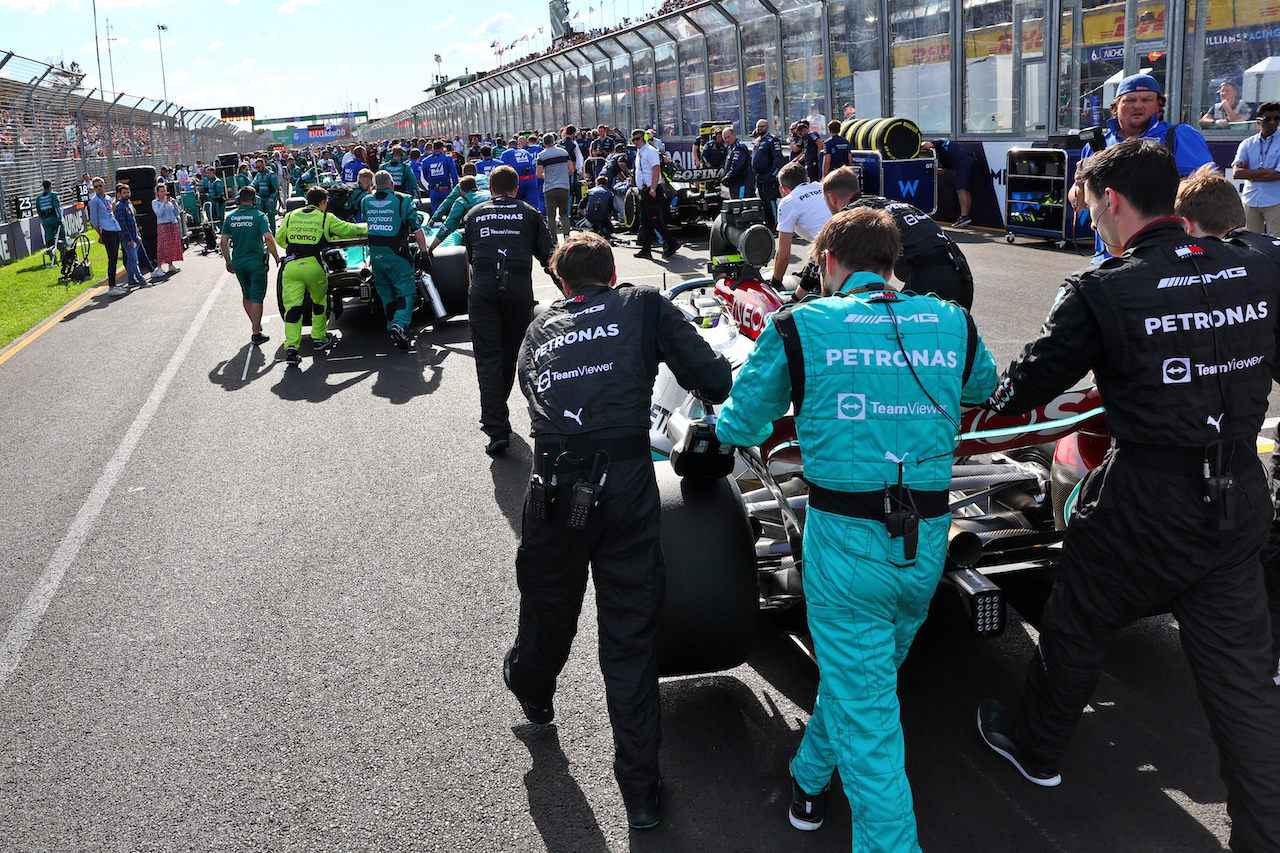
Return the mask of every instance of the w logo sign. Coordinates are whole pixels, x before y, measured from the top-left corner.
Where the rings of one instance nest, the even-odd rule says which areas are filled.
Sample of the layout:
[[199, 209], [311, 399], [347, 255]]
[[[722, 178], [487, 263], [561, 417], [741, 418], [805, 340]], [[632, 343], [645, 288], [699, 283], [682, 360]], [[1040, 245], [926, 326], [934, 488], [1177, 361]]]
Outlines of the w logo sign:
[[899, 190], [901, 195], [905, 197], [915, 197], [919, 184], [919, 180], [918, 180], [908, 182], [904, 181], [898, 181]]

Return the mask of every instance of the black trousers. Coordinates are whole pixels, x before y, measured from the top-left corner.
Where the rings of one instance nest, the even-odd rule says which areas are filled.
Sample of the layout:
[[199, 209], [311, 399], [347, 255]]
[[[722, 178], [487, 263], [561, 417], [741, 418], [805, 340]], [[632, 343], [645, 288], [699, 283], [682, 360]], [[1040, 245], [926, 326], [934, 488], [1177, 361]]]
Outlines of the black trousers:
[[514, 691], [540, 704], [551, 697], [571, 649], [590, 569], [595, 587], [599, 636], [599, 654], [615, 748], [614, 770], [623, 798], [629, 805], [641, 802], [657, 785], [660, 725], [655, 632], [664, 589], [663, 560], [659, 537], [660, 506], [651, 460], [644, 458], [612, 463], [599, 505], [591, 510], [585, 531], [565, 526], [575, 467], [562, 462], [558, 470], [557, 499], [548, 520], [534, 520], [527, 499], [515, 571], [521, 595], [519, 627], [511, 673]]
[[637, 194], [640, 229], [638, 244], [641, 250], [648, 251], [652, 249], [653, 235], [655, 231], [660, 235], [664, 246], [670, 245], [672, 239], [669, 234], [665, 222], [664, 209], [664, 203], [661, 196], [650, 196], [648, 188], [637, 188]]
[[1271, 458], [1272, 466], [1271, 474], [1273, 493], [1273, 504], [1278, 514], [1271, 526], [1267, 543], [1262, 552], [1262, 563], [1271, 623], [1272, 663], [1280, 662], [1280, 426], [1276, 431], [1276, 445]]
[[1039, 647], [1029, 667], [1025, 691], [1013, 715], [1013, 736], [1035, 765], [1056, 768], [1099, 678], [1103, 661], [1117, 633], [1154, 609], [1170, 604], [1220, 759], [1220, 772], [1228, 790], [1227, 807], [1232, 820], [1231, 847], [1238, 852], [1280, 850], [1280, 691], [1273, 682], [1274, 662], [1259, 556], [1272, 516], [1264, 472], [1250, 452], [1238, 453], [1233, 472], [1240, 487], [1234, 530], [1219, 532], [1209, 528], [1200, 478], [1194, 473], [1173, 475], [1129, 463], [1121, 447], [1087, 478], [1066, 536], [1059, 574], [1044, 612]]
[[923, 294], [933, 293], [945, 300], [955, 302], [968, 310], [972, 308], [974, 292], [972, 274], [966, 260], [961, 255], [953, 260], [947, 251], [939, 249], [916, 256], [910, 259], [900, 259], [894, 269], [895, 275], [904, 282], [904, 288]]
[[475, 272], [468, 294], [468, 309], [481, 403], [481, 424], [483, 432], [491, 437], [506, 437], [511, 431], [508, 402], [514, 383], [518, 351], [532, 316], [533, 306], [532, 283], [530, 276], [513, 276], [504, 284], [489, 276]]
[[103, 245], [107, 255], [108, 262], [107, 285], [110, 288], [115, 286], [115, 280], [118, 269], [121, 242], [120, 237], [121, 231], [99, 231], [100, 241]]
[[768, 228], [776, 234], [777, 230], [777, 207], [780, 194], [777, 183], [777, 179], [768, 173], [756, 173], [756, 179], [757, 195], [761, 201], [762, 215]]

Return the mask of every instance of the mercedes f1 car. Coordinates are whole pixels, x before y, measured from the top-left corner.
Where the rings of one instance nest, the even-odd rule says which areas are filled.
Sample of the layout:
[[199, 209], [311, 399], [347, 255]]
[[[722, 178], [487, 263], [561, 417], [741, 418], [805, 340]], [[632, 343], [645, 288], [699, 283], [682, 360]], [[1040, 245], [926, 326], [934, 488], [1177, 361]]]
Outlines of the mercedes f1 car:
[[[658, 635], [659, 669], [665, 675], [716, 671], [741, 664], [751, 651], [759, 613], [795, 610], [804, 604], [802, 536], [809, 489], [791, 415], [779, 419], [766, 443], [752, 448], [723, 448], [713, 437], [715, 410], [682, 388], [663, 365], [652, 398], [650, 437], [663, 505], [662, 530], [667, 589]], [[955, 590], [969, 610], [971, 631], [978, 636], [999, 634], [1005, 625], [1007, 591], [1020, 611], [1034, 621], [1050, 589], [1075, 488], [1086, 472], [1101, 463], [1110, 442], [1096, 388], [1068, 391], [1026, 416], [1010, 418], [975, 409], [965, 414], [956, 446], [950, 497], [952, 527], [942, 589]], [[736, 370], [744, 363], [769, 315], [784, 304], [783, 296], [762, 279], [759, 268], [772, 252], [772, 237], [755, 222], [734, 221], [732, 212], [713, 226], [711, 275], [685, 281], [665, 293], [716, 350], [724, 354]]]

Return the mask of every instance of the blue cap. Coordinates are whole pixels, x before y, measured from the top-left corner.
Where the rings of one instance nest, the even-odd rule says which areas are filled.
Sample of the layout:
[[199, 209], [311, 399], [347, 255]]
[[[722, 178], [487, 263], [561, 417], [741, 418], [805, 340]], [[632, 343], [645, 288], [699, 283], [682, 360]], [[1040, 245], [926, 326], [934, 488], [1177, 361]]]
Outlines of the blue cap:
[[1117, 97], [1131, 92], [1150, 91], [1160, 95], [1162, 91], [1160, 84], [1155, 78], [1144, 74], [1135, 74], [1121, 80], [1116, 93]]

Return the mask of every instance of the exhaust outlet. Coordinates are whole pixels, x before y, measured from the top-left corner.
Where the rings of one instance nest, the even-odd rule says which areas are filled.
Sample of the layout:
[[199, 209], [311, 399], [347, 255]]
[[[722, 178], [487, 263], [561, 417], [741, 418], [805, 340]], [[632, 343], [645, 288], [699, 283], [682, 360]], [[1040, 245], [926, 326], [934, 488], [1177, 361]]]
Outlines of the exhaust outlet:
[[948, 562], [959, 568], [972, 568], [982, 556], [983, 548], [982, 542], [978, 535], [953, 524], [949, 530], [946, 555]]

